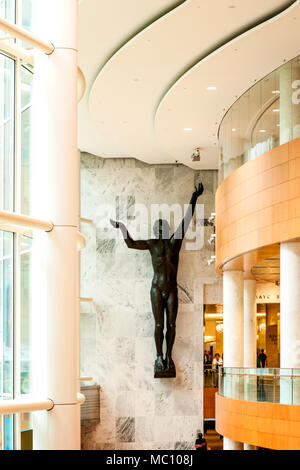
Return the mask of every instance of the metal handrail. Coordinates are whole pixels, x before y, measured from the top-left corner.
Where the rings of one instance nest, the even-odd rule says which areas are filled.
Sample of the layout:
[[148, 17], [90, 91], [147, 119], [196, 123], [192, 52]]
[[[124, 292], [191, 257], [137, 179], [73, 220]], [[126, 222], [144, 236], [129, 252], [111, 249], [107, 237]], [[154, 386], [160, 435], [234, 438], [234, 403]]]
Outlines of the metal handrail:
[[299, 377], [300, 380], [300, 375], [294, 376], [296, 375], [285, 375], [279, 374], [281, 375], [271, 374], [243, 374], [233, 373], [229, 373], [225, 372], [223, 376], [227, 375], [234, 376], [259, 377], [284, 378], [292, 378]]
[[[27, 236], [32, 237], [32, 230], [39, 230], [47, 232], [51, 232], [54, 228], [54, 224], [50, 221], [39, 219], [33, 218], [29, 216], [6, 211], [0, 211], [0, 230], [7, 231], [15, 233], [19, 233]], [[78, 231], [77, 234], [77, 247], [79, 252], [82, 249], [86, 246], [86, 239], [82, 233]]]
[[6, 211], [0, 211], [0, 229], [3, 230], [15, 232], [20, 232], [28, 235], [28, 230], [32, 230], [36, 229], [48, 232], [52, 231], [54, 226], [52, 222], [45, 220], [33, 218], [29, 216]]
[[8, 21], [3, 18], [0, 18], [0, 30], [1, 30], [9, 34], [14, 38], [19, 39], [36, 48], [47, 54], [52, 54], [55, 48], [51, 42], [47, 42], [42, 40], [33, 34], [23, 28], [20, 27], [15, 24]]
[[[4, 400], [0, 400], [0, 415], [16, 414], [21, 413], [27, 412], [44, 411], [50, 411], [54, 409], [55, 405], [54, 401], [49, 398], [44, 400], [34, 399], [22, 399]], [[77, 393], [77, 403], [81, 405], [85, 402], [85, 396], [81, 393]]]

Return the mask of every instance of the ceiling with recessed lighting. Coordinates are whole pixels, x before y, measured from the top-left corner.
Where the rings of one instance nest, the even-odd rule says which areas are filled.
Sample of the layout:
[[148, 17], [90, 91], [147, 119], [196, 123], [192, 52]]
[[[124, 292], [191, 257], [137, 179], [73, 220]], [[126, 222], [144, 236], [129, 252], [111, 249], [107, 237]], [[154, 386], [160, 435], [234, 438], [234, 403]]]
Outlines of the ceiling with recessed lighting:
[[[133, 157], [149, 163], [172, 163], [178, 161], [193, 168], [210, 169], [218, 167], [217, 135], [220, 123], [227, 110], [249, 87], [286, 61], [300, 54], [299, 32], [300, 20], [300, 2], [283, 0], [150, 0], [83, 0], [79, 7], [79, 65], [85, 76], [87, 86], [84, 97], [79, 105], [79, 149], [103, 157]], [[200, 148], [201, 160], [193, 162], [191, 157], [196, 148]]]

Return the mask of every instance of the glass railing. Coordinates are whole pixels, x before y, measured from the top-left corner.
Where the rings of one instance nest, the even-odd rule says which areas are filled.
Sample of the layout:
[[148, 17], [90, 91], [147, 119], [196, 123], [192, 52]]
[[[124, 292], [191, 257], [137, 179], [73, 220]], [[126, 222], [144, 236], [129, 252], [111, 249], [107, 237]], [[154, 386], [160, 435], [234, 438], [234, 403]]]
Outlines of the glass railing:
[[290, 405], [300, 405], [300, 369], [283, 369], [271, 368], [267, 369], [235, 368], [221, 368], [219, 371], [219, 394], [224, 397], [240, 400], [274, 403]]
[[219, 157], [220, 179], [223, 180], [238, 168], [247, 162], [278, 146], [300, 137], [300, 55], [292, 60], [286, 63], [258, 82], [236, 101], [224, 117], [219, 130]]

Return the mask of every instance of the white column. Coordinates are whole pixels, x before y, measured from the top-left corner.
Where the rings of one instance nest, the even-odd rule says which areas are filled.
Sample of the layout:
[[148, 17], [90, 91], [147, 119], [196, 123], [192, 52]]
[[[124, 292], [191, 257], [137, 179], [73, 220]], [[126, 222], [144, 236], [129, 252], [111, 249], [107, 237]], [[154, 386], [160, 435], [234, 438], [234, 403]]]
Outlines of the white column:
[[[280, 274], [281, 318], [280, 319], [280, 334], [281, 368], [287, 369], [296, 368], [300, 368], [300, 274], [300, 242], [281, 243], [280, 258], [281, 263]], [[298, 378], [293, 385], [290, 378], [280, 378], [280, 400], [282, 404], [291, 404], [300, 405], [300, 396]]]
[[[257, 350], [256, 346], [257, 324], [256, 286], [256, 279], [245, 279], [244, 282], [244, 368], [256, 368], [256, 360]], [[249, 376], [245, 378], [244, 388], [245, 399], [252, 401], [256, 400], [256, 376]], [[256, 447], [245, 443], [244, 446], [244, 450], [256, 450]]]
[[257, 325], [257, 321], [256, 290], [256, 280], [249, 279], [244, 281], [244, 368], [256, 368], [256, 356], [257, 352], [256, 347]]
[[[223, 336], [224, 367], [243, 367], [244, 359], [243, 353], [244, 341], [243, 339], [244, 335], [244, 286], [243, 271], [225, 271], [223, 277], [223, 283], [224, 325]], [[225, 450], [243, 450], [243, 444], [224, 437], [223, 446]], [[240, 384], [236, 384], [237, 390]]]
[[281, 243], [281, 265], [280, 274], [281, 278], [280, 285], [281, 307], [280, 334], [281, 346], [281, 368], [300, 368], [300, 242]]
[[34, 160], [33, 167], [33, 197], [34, 215], [49, 219], [54, 223], [54, 230], [48, 234], [36, 234], [34, 250], [33, 306], [34, 364], [34, 391], [40, 395], [51, 398], [55, 405], [52, 412], [34, 413], [34, 449], [57, 450], [61, 449], [80, 450], [80, 408], [77, 402], [77, 393], [79, 389], [78, 364], [79, 330], [78, 332], [77, 237], [79, 210], [78, 204], [79, 184], [79, 162], [77, 150], [77, 64], [78, 0], [39, 0], [34, 2], [35, 27], [34, 32], [54, 44], [55, 50], [52, 55], [47, 56], [41, 53], [35, 53], [35, 77], [33, 110], [34, 114], [33, 131]]

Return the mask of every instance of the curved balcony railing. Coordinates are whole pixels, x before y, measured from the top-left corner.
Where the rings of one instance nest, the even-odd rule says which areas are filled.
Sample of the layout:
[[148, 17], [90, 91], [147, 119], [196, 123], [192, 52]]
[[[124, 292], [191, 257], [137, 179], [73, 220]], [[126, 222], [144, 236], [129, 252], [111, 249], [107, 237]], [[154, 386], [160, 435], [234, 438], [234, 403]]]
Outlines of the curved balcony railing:
[[274, 148], [300, 137], [300, 55], [277, 69], [254, 85], [232, 105], [222, 120], [219, 130], [219, 157], [220, 177], [222, 181], [243, 164]]
[[238, 400], [242, 400], [281, 404], [290, 405], [300, 405], [300, 369], [286, 369], [270, 368], [266, 369], [238, 368], [221, 368], [219, 371], [219, 394], [224, 397]]

